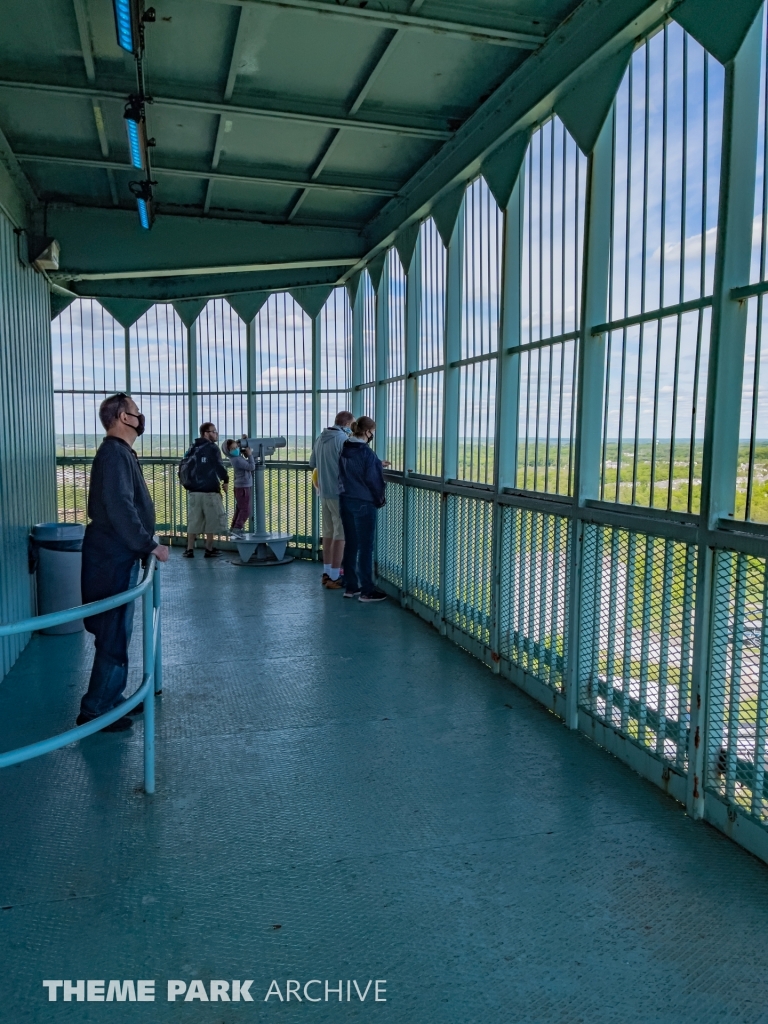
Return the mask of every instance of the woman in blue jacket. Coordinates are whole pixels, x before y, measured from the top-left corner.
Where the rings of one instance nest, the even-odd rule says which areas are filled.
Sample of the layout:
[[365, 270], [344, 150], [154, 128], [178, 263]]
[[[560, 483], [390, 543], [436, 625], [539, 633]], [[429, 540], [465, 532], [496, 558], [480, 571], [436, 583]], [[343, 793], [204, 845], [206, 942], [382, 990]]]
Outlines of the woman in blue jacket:
[[358, 597], [361, 602], [368, 603], [386, 600], [386, 595], [375, 588], [373, 580], [373, 555], [377, 509], [386, 505], [385, 486], [382, 469], [387, 463], [382, 463], [370, 446], [375, 428], [374, 420], [366, 416], [362, 416], [352, 424], [352, 434], [342, 447], [339, 462], [339, 483], [340, 511], [345, 537], [344, 558], [345, 598]]

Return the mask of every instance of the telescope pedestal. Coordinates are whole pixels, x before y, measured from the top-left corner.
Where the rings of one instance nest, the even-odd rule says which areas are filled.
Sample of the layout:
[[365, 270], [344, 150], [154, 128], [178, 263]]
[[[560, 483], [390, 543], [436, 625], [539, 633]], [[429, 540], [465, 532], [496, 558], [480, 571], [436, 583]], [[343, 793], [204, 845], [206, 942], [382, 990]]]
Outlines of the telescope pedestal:
[[240, 557], [238, 561], [232, 563], [243, 566], [261, 566], [285, 564], [293, 560], [293, 556], [286, 556], [285, 552], [292, 535], [287, 533], [274, 533], [263, 532], [245, 534], [241, 537], [233, 538], [238, 550]]

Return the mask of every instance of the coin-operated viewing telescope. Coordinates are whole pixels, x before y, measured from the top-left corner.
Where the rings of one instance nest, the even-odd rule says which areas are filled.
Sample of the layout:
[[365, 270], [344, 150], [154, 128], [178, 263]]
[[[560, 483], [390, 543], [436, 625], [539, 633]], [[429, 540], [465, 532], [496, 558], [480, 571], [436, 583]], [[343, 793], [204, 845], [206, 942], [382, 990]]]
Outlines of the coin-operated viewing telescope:
[[286, 533], [268, 532], [266, 528], [264, 475], [266, 459], [273, 455], [277, 449], [287, 447], [286, 437], [268, 438], [248, 438], [242, 437], [239, 441], [241, 448], [248, 447], [254, 455], [255, 469], [253, 476], [253, 506], [251, 522], [255, 532], [233, 536], [240, 556], [239, 565], [265, 565], [286, 564], [294, 559], [290, 556], [286, 556], [286, 548], [293, 535]]

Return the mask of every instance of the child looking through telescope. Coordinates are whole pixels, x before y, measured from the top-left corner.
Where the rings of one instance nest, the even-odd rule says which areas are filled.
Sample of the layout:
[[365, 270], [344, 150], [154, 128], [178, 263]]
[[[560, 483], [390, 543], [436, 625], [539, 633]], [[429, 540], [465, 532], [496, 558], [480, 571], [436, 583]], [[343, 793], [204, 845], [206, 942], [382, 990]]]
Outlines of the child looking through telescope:
[[247, 447], [247, 439], [244, 435], [240, 441], [227, 440], [222, 447], [223, 452], [228, 459], [235, 472], [234, 489], [236, 504], [235, 512], [231, 524], [231, 533], [242, 535], [246, 523], [251, 514], [252, 502], [253, 475], [255, 468], [255, 460], [251, 449]]

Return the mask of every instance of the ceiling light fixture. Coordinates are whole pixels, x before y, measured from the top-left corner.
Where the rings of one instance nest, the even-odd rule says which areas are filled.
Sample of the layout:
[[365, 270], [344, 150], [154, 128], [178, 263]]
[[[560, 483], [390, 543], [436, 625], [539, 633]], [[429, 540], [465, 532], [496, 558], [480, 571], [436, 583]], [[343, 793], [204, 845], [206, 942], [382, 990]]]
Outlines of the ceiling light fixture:
[[154, 145], [154, 139], [147, 139], [145, 112], [144, 107], [145, 98], [137, 96], [131, 96], [125, 108], [124, 116], [128, 138], [130, 156], [133, 167], [142, 170], [149, 170], [148, 147]]
[[135, 56], [140, 56], [143, 52], [144, 47], [143, 28], [144, 23], [155, 21], [156, 14], [154, 8], [148, 8], [145, 12], [143, 0], [113, 0], [118, 46]]
[[153, 197], [153, 191], [152, 186], [158, 183], [154, 181], [146, 180], [144, 181], [136, 181], [129, 183], [129, 187], [136, 200], [141, 226], [144, 230], [150, 230], [154, 220]]

